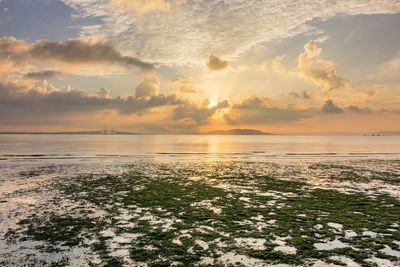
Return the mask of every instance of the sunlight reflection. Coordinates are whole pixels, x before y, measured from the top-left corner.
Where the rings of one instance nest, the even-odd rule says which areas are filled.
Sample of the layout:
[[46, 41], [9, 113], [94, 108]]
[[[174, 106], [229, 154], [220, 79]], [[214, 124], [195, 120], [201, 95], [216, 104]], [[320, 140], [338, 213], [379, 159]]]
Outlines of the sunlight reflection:
[[208, 158], [207, 156], [207, 161], [210, 160], [212, 160], [212, 158], [217, 157], [220, 151], [220, 139], [219, 141], [220, 136], [214, 135], [208, 135], [207, 138], [207, 149], [209, 156]]

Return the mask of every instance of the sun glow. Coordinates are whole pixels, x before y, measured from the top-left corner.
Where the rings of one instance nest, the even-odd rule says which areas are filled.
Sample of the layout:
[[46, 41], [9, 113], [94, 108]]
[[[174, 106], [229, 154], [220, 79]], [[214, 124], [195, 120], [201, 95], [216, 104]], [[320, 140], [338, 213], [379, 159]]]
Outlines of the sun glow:
[[209, 101], [208, 108], [212, 108], [218, 105], [218, 101], [215, 99], [210, 99]]

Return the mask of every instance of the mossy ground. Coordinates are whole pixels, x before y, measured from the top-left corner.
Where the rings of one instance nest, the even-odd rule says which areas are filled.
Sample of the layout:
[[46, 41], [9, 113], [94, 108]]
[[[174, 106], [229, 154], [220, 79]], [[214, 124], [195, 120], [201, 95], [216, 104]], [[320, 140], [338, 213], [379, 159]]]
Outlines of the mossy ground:
[[[37, 207], [39, 212], [32, 213], [19, 222], [19, 228], [10, 230], [7, 236], [10, 240], [35, 240], [45, 242], [40, 249], [48, 251], [62, 251], [74, 247], [82, 247], [88, 250], [87, 265], [118, 266], [128, 264], [146, 263], [150, 266], [168, 266], [172, 264], [183, 266], [201, 265], [214, 266], [223, 265], [222, 255], [231, 252], [254, 259], [258, 265], [284, 263], [303, 266], [311, 265], [318, 260], [339, 264], [332, 256], [344, 256], [363, 266], [375, 266], [368, 259], [378, 257], [399, 263], [399, 258], [381, 252], [385, 245], [400, 251], [400, 199], [384, 194], [345, 193], [327, 188], [316, 188], [303, 179], [282, 179], [279, 172], [266, 175], [259, 171], [253, 163], [226, 163], [195, 165], [140, 163], [123, 166], [124, 171], [118, 174], [108, 173], [89, 173], [66, 179], [59, 178], [48, 185], [48, 189], [56, 196], [47, 207]], [[345, 243], [348, 247], [319, 250], [313, 245], [317, 243], [326, 243], [337, 239]], [[266, 240], [261, 248], [238, 244], [237, 238]], [[276, 249], [280, 245], [275, 241], [282, 238], [286, 246], [296, 249], [292, 255]], [[48, 264], [68, 265], [71, 259], [65, 258], [48, 262]], [[340, 180], [351, 171], [341, 167], [345, 173], [341, 172]], [[362, 235], [366, 230], [373, 231], [376, 235]], [[345, 235], [350, 230], [357, 234], [352, 237]], [[324, 165], [314, 164], [310, 167], [314, 170]], [[347, 179], [363, 179], [351, 174]], [[340, 224], [340, 228], [331, 227], [331, 223]], [[246, 265], [246, 261], [239, 261], [235, 263]], [[204, 258], [210, 258], [212, 262], [205, 262]]]

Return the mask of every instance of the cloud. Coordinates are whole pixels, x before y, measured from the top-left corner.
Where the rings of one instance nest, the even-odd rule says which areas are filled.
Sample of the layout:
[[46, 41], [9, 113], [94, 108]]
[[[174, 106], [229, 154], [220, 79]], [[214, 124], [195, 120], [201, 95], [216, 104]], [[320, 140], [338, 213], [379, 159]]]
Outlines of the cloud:
[[353, 105], [351, 105], [346, 108], [342, 108], [338, 106], [330, 99], [325, 101], [321, 109], [310, 108], [304, 109], [300, 109], [293, 106], [281, 107], [276, 105], [267, 98], [263, 98], [252, 96], [243, 100], [242, 102], [233, 104], [229, 111], [225, 113], [225, 118], [228, 123], [234, 125], [256, 125], [254, 124], [263, 125], [269, 125], [277, 123], [294, 122], [300, 121], [306, 119], [316, 119], [325, 113], [334, 114], [341, 114], [345, 112], [358, 113], [360, 114], [373, 113], [371, 109], [367, 107], [363, 108]]
[[285, 121], [295, 121], [299, 120], [303, 118], [309, 117], [309, 115], [306, 111], [290, 108], [286, 108], [274, 107], [269, 99], [253, 96], [245, 99], [242, 103], [234, 104], [230, 110], [225, 116], [230, 124], [264, 124], [275, 123]]
[[0, 40], [0, 76], [6, 74], [13, 72], [20, 72], [25, 70], [30, 67], [24, 56], [28, 47], [27, 43], [17, 40], [12, 37], [2, 37]]
[[383, 80], [391, 80], [398, 81], [400, 76], [400, 50], [399, 50], [394, 57], [380, 65], [378, 69], [378, 72], [371, 75], [370, 78], [378, 79]]
[[200, 90], [194, 85], [192, 80], [188, 78], [177, 78], [170, 81], [171, 84], [177, 85], [179, 86], [178, 90], [182, 93], [196, 93]]
[[227, 100], [222, 101], [217, 103], [217, 105], [210, 107], [210, 103], [208, 99], [206, 99], [199, 105], [186, 103], [175, 108], [173, 112], [173, 120], [179, 120], [188, 119], [193, 121], [199, 124], [203, 124], [207, 123], [210, 118], [221, 109], [229, 108], [229, 104]]
[[305, 50], [298, 58], [298, 68], [301, 74], [307, 79], [312, 81], [327, 91], [331, 91], [344, 88], [349, 86], [349, 81], [341, 77], [336, 74], [336, 64], [333, 62], [325, 59], [321, 57], [322, 49], [318, 47], [316, 42], [313, 40], [305, 44], [304, 48]]
[[290, 96], [294, 98], [299, 99], [308, 100], [312, 98], [311, 96], [306, 90], [302, 90], [300, 93], [296, 92], [293, 92], [295, 91], [289, 93]]
[[343, 111], [343, 109], [337, 106], [333, 101], [329, 99], [323, 105], [321, 109], [323, 112], [328, 113], [335, 113], [333, 114], [342, 113]]
[[46, 71], [30, 72], [25, 74], [25, 77], [30, 79], [34, 79], [43, 80], [49, 79], [62, 75], [63, 73], [59, 71], [49, 70], [44, 70]]
[[93, 93], [92, 95], [96, 96], [100, 98], [111, 98], [112, 96], [111, 97], [111, 92], [108, 90], [104, 88], [102, 88], [98, 91]]
[[246, 98], [239, 104], [234, 105], [234, 108], [241, 109], [250, 109], [257, 108], [261, 107], [261, 108], [273, 105], [269, 98], [263, 97], [258, 97], [253, 95], [253, 96], [248, 97]]
[[129, 67], [135, 66], [144, 69], [151, 69], [154, 67], [152, 64], [144, 62], [134, 57], [124, 56], [110, 45], [102, 42], [91, 42], [75, 39], [77, 40], [70, 40], [59, 42], [41, 40], [34, 42], [27, 52], [32, 57], [38, 59], [53, 59], [68, 63], [104, 63], [125, 65]]
[[[125, 53], [138, 56], [143, 60], [168, 64], [187, 63], [203, 64], [205, 56], [212, 52], [229, 61], [258, 44], [273, 40], [285, 38], [318, 30], [311, 21], [328, 19], [340, 15], [380, 14], [400, 12], [400, 2], [391, 0], [381, 0], [378, 5], [376, 0], [352, 0], [344, 1], [316, 0], [307, 0], [295, 5], [292, 0], [252, 1], [247, 0], [221, 1], [200, 0], [196, 1], [187, 1], [183, 4], [178, 5], [161, 15], [157, 12], [149, 12], [153, 10], [168, 10], [168, 3], [174, 2], [165, 0], [114, 1], [84, 0], [63, 0], [74, 9], [74, 16], [78, 17], [99, 18], [100, 22], [96, 27], [82, 28], [82, 36], [93, 35], [103, 40], [112, 42], [119, 49], [123, 48]], [[128, 12], [120, 8], [115, 8], [117, 2], [138, 6], [148, 1], [149, 7], [145, 17], [139, 12]], [[142, 9], [133, 6], [133, 11]]]
[[370, 101], [377, 93], [375, 88], [363, 88], [359, 89], [359, 91], [360, 95], [361, 93], [362, 99], [363, 97], [366, 101]]
[[141, 113], [149, 109], [157, 107], [170, 106], [174, 106], [179, 105], [184, 103], [184, 101], [179, 99], [173, 94], [169, 95], [160, 94], [158, 95], [154, 95], [147, 98], [140, 97], [140, 98], [130, 96], [125, 98], [118, 97], [113, 100], [115, 104], [115, 108], [119, 111], [120, 114], [128, 114]]
[[393, 58], [383, 65], [383, 68], [389, 68], [391, 72], [393, 72], [399, 74], [400, 72], [400, 51], [399, 51], [397, 56]]
[[218, 57], [214, 55], [211, 55], [206, 65], [208, 70], [211, 72], [220, 71], [226, 69], [228, 66], [228, 62], [223, 60]]
[[287, 71], [285, 67], [283, 66], [282, 62], [286, 57], [286, 55], [281, 55], [265, 61], [262, 65], [263, 68], [272, 70], [276, 73], [281, 74], [285, 74]]
[[328, 99], [323, 105], [321, 109], [321, 111], [325, 113], [338, 114], [346, 112], [357, 113], [373, 113], [375, 112], [368, 107], [363, 107], [363, 108], [356, 105], [350, 105], [345, 108], [343, 108], [334, 103], [331, 99]]
[[9, 57], [16, 58], [20, 58], [19, 53], [25, 53], [29, 46], [30, 45], [24, 42], [25, 41], [18, 40], [13, 37], [3, 37], [1, 38], [0, 39], [0, 57], [3, 59]]
[[90, 96], [81, 91], [68, 89], [58, 90], [46, 83], [42, 85], [30, 88], [11, 83], [0, 83], [0, 106], [2, 110], [2, 114], [16, 113], [21, 114], [21, 119], [26, 116], [31, 117], [34, 113], [39, 117], [64, 113], [70, 113], [108, 108], [112, 107], [112, 102], [108, 99]]
[[47, 83], [38, 84], [30, 87], [8, 82], [0, 82], [0, 112], [2, 115], [0, 119], [0, 124], [8, 123], [29, 122], [43, 123], [50, 118], [57, 118], [62, 119], [64, 115], [95, 112], [107, 110], [116, 110], [120, 115], [141, 114], [153, 108], [161, 107], [182, 105], [185, 102], [181, 100], [174, 95], [157, 94], [146, 97], [139, 97], [133, 96], [112, 98], [110, 92], [103, 88], [96, 92], [92, 93], [88, 93], [78, 90], [69, 88], [59, 89]]
[[353, 105], [351, 105], [346, 108], [349, 111], [359, 113], [372, 113], [372, 110], [369, 108], [361, 108], [357, 106]]
[[154, 74], [155, 73], [150, 72], [146, 72], [142, 74], [142, 79], [141, 83], [136, 87], [135, 97], [149, 97], [153, 96], [157, 94], [160, 88], [158, 80]]
[[135, 1], [129, 0], [111, 0], [112, 3], [117, 6], [132, 12], [143, 14], [154, 11], [161, 11], [165, 12], [170, 11], [173, 5], [182, 3], [183, 1], [178, 1], [156, 0], [133, 0]]
[[[134, 57], [123, 55], [117, 51], [110, 45], [105, 43], [88, 41], [76, 39], [57, 42], [41, 40], [35, 42], [31, 44], [11, 37], [4, 37], [0, 39], [0, 72], [4, 73], [19, 72], [27, 69], [31, 69], [35, 66], [43, 65], [52, 66], [59, 68], [61, 63], [72, 65], [83, 65], [83, 69], [87, 69], [87, 65], [95, 67], [101, 64], [108, 64], [122, 66], [126, 68], [137, 67], [143, 70], [150, 70], [155, 67], [151, 64], [140, 60]], [[42, 75], [46, 76], [52, 74], [49, 72], [43, 72]], [[34, 71], [39, 73], [35, 77], [40, 77], [40, 71]], [[32, 78], [36, 75], [31, 74]], [[69, 72], [72, 69], [68, 68]]]

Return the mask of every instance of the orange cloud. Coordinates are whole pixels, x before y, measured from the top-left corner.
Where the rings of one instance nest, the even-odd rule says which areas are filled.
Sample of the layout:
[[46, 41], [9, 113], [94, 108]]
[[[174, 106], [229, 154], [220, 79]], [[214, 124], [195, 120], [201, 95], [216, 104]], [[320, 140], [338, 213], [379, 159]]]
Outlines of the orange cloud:
[[318, 47], [316, 41], [312, 40], [305, 44], [304, 48], [305, 50], [298, 58], [298, 68], [301, 75], [305, 78], [315, 83], [320, 86], [325, 90], [329, 92], [337, 89], [341, 89], [349, 86], [350, 85], [349, 81], [341, 77], [336, 74], [336, 64], [332, 61], [327, 60], [321, 57], [322, 49]]
[[112, 3], [117, 6], [127, 10], [130, 11], [137, 13], [142, 14], [148, 13], [154, 11], [158, 11], [167, 12], [171, 10], [171, 9], [174, 5], [178, 5], [184, 2], [183, 0], [172, 1], [162, 0], [112, 0]]
[[200, 90], [194, 85], [192, 80], [188, 78], [177, 78], [170, 81], [171, 83], [179, 86], [179, 88], [178, 90], [182, 93], [196, 93]]

